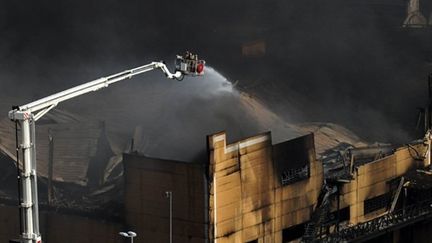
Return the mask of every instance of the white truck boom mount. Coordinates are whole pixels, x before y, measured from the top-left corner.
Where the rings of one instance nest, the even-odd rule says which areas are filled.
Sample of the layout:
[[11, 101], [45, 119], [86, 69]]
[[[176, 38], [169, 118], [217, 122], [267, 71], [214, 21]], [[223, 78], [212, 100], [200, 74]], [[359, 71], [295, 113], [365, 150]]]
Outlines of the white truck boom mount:
[[[20, 242], [25, 243], [41, 243], [41, 237], [39, 225], [36, 158], [35, 122], [61, 102], [71, 99], [75, 97], [107, 87], [111, 84], [130, 78], [136, 75], [157, 69], [161, 69], [167, 78], [181, 80], [184, 75], [191, 75], [195, 76], [203, 74], [204, 60], [198, 60], [197, 56], [187, 52], [185, 56], [177, 56], [175, 73], [171, 73], [167, 67], [163, 62], [155, 62], [105, 77], [100, 78], [49, 96], [21, 106], [15, 106], [8, 114], [9, 118], [16, 123], [17, 156], [18, 178], [18, 196], [20, 211]], [[22, 154], [22, 170], [19, 169], [20, 164], [19, 154]], [[21, 134], [21, 141], [19, 141], [18, 132], [18, 128], [20, 128]]]

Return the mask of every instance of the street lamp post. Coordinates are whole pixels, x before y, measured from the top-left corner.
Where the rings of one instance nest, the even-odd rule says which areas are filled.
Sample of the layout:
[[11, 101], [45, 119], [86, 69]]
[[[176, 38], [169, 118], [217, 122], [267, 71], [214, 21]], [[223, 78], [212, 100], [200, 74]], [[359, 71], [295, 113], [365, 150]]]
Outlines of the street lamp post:
[[132, 239], [129, 241], [132, 243], [133, 243], [133, 238], [137, 236], [137, 234], [136, 233], [132, 231], [127, 231], [129, 232], [119, 232], [119, 236], [120, 235], [124, 237]]
[[168, 242], [172, 243], [173, 238], [172, 223], [172, 214], [173, 210], [172, 199], [172, 191], [166, 191], [166, 197], [169, 198], [169, 219], [170, 235], [169, 233], [170, 241]]

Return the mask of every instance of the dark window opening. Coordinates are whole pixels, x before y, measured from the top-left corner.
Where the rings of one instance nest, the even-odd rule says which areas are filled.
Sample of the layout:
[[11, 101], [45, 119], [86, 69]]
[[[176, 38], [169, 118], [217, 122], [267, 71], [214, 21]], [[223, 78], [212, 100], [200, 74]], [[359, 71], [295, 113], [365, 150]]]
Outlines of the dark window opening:
[[301, 180], [309, 178], [310, 173], [310, 169], [309, 165], [306, 165], [300, 168], [290, 169], [289, 169], [282, 172], [281, 177], [281, 184], [285, 186], [286, 185], [294, 183]]
[[312, 134], [311, 134], [288, 141], [279, 144], [273, 145], [272, 151], [272, 155], [276, 171], [279, 178], [282, 186], [288, 185], [302, 180], [308, 179], [310, 176], [310, 164], [315, 160], [314, 139]]
[[346, 221], [350, 219], [350, 208], [348, 207], [346, 207], [339, 210], [339, 212], [337, 211], [331, 213], [331, 219], [334, 220], [338, 220], [338, 216], [339, 218], [339, 222], [341, 222]]
[[283, 229], [282, 234], [282, 242], [284, 243], [292, 241], [297, 239], [303, 236], [305, 232], [305, 223], [301, 224], [295, 225], [285, 229]]
[[389, 205], [390, 199], [390, 195], [389, 193], [385, 193], [385, 194], [377, 196], [373, 198], [368, 199], [364, 201], [364, 215], [376, 211], [380, 209], [385, 208]]
[[258, 240], [256, 239], [251, 241], [245, 242], [248, 243], [258, 243]]
[[350, 208], [348, 207], [346, 207], [340, 210], [339, 211], [339, 220], [340, 222], [349, 220], [350, 218]]

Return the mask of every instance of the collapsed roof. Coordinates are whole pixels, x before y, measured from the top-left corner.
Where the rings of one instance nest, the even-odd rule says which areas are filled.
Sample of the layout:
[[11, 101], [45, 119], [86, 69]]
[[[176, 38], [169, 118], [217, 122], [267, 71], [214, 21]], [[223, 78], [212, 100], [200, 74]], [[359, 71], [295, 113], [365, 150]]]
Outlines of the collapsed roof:
[[[113, 156], [105, 131], [104, 123], [99, 121], [89, 120], [61, 110], [54, 110], [36, 124], [37, 168], [39, 176], [48, 177], [50, 150], [52, 150], [53, 156], [52, 166], [53, 170], [53, 181], [70, 182], [82, 185], [92, 184], [97, 186], [103, 177], [103, 172], [111, 156]], [[16, 157], [15, 124], [8, 119], [4, 119], [0, 121], [0, 149], [16, 162]], [[50, 138], [52, 138], [52, 146], [50, 146]]]

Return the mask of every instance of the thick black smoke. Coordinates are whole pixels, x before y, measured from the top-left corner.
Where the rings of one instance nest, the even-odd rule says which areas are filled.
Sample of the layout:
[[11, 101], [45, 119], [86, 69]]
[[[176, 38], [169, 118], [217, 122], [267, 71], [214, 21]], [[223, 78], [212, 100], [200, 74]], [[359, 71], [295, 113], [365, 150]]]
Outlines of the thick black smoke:
[[[416, 107], [426, 103], [426, 78], [431, 69], [430, 61], [432, 52], [431, 29], [412, 30], [400, 28], [406, 16], [406, 1], [400, 1], [357, 1], [288, 1], [265, 5], [267, 8], [256, 8], [252, 18], [261, 28], [263, 33], [249, 34], [250, 39], [264, 39], [267, 44], [267, 52], [264, 58], [253, 60], [239, 57], [240, 68], [236, 65], [236, 69], [248, 71], [236, 76], [240, 81], [240, 86], [251, 92], [256, 93], [281, 115], [289, 119], [327, 121], [337, 122], [349, 127], [365, 138], [373, 141], [404, 142], [416, 136], [415, 129], [417, 112]], [[292, 112], [283, 106], [287, 103], [295, 103], [302, 111], [303, 116], [291, 116]], [[429, 17], [432, 7], [422, 0], [421, 8], [425, 16]]]
[[[23, 103], [104, 75], [160, 59], [170, 60], [176, 54], [185, 50], [197, 51], [211, 65], [232, 81], [239, 81], [238, 88], [256, 95], [278, 114], [289, 121], [329, 121], [343, 124], [369, 140], [404, 142], [416, 136], [413, 132], [416, 118], [416, 107], [426, 102], [425, 78], [431, 69], [430, 63], [432, 51], [430, 29], [406, 31], [400, 27], [405, 17], [405, 1], [384, 0], [377, 4], [373, 0], [363, 1], [354, 0], [250, 1], [169, 1], [165, 0], [133, 1], [96, 0], [82, 2], [70, 1], [3, 1], [0, 5], [0, 111], [5, 115], [10, 105]], [[229, 128], [238, 136], [245, 136], [261, 130], [252, 123], [239, 129], [247, 121], [247, 115], [239, 113], [237, 108], [223, 110], [236, 102], [235, 96], [226, 94], [210, 95], [212, 87], [194, 86], [198, 82], [169, 83], [153, 74], [102, 92], [69, 102], [63, 106], [68, 109], [101, 119], [114, 120], [113, 124], [121, 124], [118, 120], [123, 119], [127, 125], [113, 125], [127, 130], [125, 137], [131, 137], [136, 124], [153, 129], [151, 138], [169, 139], [169, 135], [184, 131], [175, 138], [187, 137], [190, 129], [205, 133]], [[263, 57], [249, 58], [241, 56], [241, 44], [262, 39], [266, 44], [266, 53]], [[190, 119], [211, 121], [208, 128], [197, 129]], [[432, 9], [423, 1], [422, 9], [427, 17]], [[113, 111], [119, 112], [122, 116], [115, 116]]]

